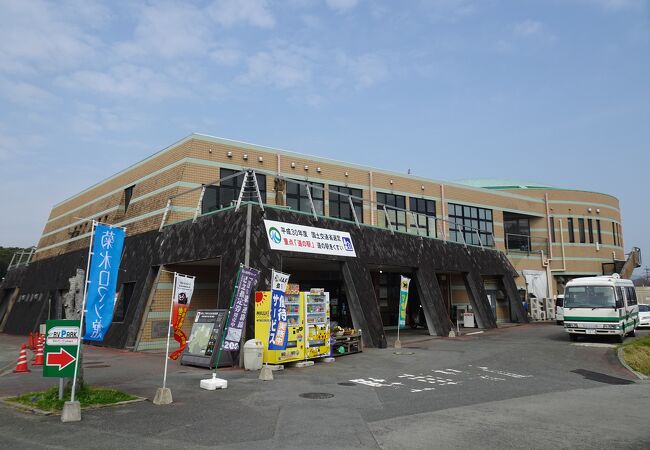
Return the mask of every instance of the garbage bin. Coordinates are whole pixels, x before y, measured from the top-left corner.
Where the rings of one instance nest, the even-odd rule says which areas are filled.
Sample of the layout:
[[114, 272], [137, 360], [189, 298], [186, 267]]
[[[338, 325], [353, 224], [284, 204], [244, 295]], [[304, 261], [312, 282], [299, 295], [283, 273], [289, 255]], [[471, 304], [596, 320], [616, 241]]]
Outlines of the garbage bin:
[[245, 370], [261, 370], [263, 363], [263, 345], [261, 341], [256, 339], [252, 339], [247, 341], [244, 345], [244, 366]]

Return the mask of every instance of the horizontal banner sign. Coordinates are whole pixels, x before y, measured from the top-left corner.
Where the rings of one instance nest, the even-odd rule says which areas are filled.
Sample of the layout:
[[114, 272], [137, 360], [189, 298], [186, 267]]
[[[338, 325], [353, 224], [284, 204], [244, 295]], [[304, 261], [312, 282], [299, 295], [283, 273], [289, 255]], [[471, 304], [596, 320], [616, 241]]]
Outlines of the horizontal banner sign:
[[356, 253], [349, 233], [340, 231], [268, 220], [264, 220], [271, 250], [277, 250], [339, 256], [356, 257]]

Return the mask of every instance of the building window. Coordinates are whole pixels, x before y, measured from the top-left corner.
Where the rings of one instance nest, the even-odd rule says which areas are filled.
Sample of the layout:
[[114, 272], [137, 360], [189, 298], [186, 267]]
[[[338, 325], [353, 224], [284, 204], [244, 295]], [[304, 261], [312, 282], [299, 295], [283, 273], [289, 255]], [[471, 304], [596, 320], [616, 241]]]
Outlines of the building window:
[[[308, 193], [305, 184], [299, 184], [291, 180], [287, 180], [286, 194], [287, 206], [298, 211], [311, 212]], [[310, 192], [316, 213], [320, 215], [324, 215], [324, 192], [322, 183], [306, 182], [301, 182], [310, 186]]]
[[398, 231], [407, 231], [406, 224], [406, 197], [404, 196], [380, 192], [377, 192], [377, 208], [378, 212], [383, 213], [383, 205], [385, 205], [387, 215], [384, 219], [384, 227], [388, 227], [389, 220], [394, 229]]
[[588, 226], [588, 230], [589, 242], [593, 244], [594, 242], [593, 220], [594, 219], [589, 218], [587, 221]]
[[125, 189], [124, 190], [124, 213], [126, 213], [130, 204], [132, 198], [133, 192], [135, 185], [130, 186]]
[[457, 242], [463, 242], [463, 237], [466, 244], [480, 245], [478, 234], [480, 235], [483, 245], [494, 246], [493, 231], [493, 215], [491, 209], [481, 208], [449, 203], [449, 215], [450, 239]]
[[578, 218], [578, 223], [579, 233], [580, 243], [586, 243], [585, 228], [585, 223], [584, 218]]
[[[244, 178], [244, 174], [224, 180], [223, 179], [241, 171], [222, 168], [220, 170], [220, 177], [221, 181], [219, 186], [210, 185], [206, 187], [202, 202], [202, 213], [207, 213], [216, 210], [222, 209], [230, 206], [238, 199]], [[266, 203], [266, 175], [256, 173], [256, 177], [262, 202]], [[243, 200], [257, 201], [257, 195], [253, 186], [247, 187], [244, 192]]]
[[617, 233], [616, 223], [614, 222], [612, 222], [612, 226], [613, 242], [615, 246], [618, 246]]
[[329, 214], [331, 217], [353, 221], [354, 217], [350, 207], [349, 196], [356, 197], [358, 198], [352, 198], [352, 201], [357, 218], [360, 223], [363, 223], [363, 202], [362, 198], [363, 194], [361, 189], [350, 188], [342, 186], [329, 185]]
[[574, 219], [572, 218], [568, 218], [567, 221], [567, 225], [569, 237], [569, 242], [571, 243], [575, 243], [574, 221]]
[[131, 300], [136, 282], [127, 282], [122, 284], [121, 288], [118, 295], [117, 301], [115, 305], [113, 318], [113, 322], [123, 322]]
[[504, 212], [504, 228], [506, 235], [506, 248], [509, 250], [530, 251], [531, 244], [530, 235], [530, 224], [528, 218], [517, 215]]
[[556, 241], [555, 221], [554, 217], [550, 217], [550, 229], [551, 239], [554, 244]]
[[600, 244], [602, 244], [602, 239], [601, 224], [600, 219], [596, 219], [596, 223], [598, 242]]
[[410, 211], [414, 212], [417, 223], [410, 223], [411, 232], [416, 233], [425, 233], [426, 236], [432, 237], [436, 237], [436, 223], [435, 219], [436, 215], [436, 206], [435, 201], [421, 198], [417, 198], [409, 197]]

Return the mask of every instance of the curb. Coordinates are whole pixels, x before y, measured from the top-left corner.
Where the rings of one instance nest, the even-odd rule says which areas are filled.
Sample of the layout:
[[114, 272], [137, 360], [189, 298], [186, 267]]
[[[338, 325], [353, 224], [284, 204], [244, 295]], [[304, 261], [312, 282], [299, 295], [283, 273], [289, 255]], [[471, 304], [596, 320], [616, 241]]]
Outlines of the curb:
[[[0, 397], [0, 403], [6, 406], [26, 412], [29, 412], [38, 415], [44, 416], [61, 415], [61, 411], [49, 411], [43, 410], [33, 407], [16, 402], [7, 400], [12, 397]], [[144, 397], [137, 397], [136, 399], [128, 400], [109, 404], [95, 405], [83, 407], [80, 409], [83, 411], [93, 410], [102, 408], [118, 406], [145, 401], [149, 400]]]
[[623, 355], [623, 347], [619, 347], [617, 350], [617, 356], [621, 365], [622, 365], [628, 370], [635, 375], [638, 379], [645, 380], [649, 379], [649, 377], [636, 371], [629, 366], [625, 361]]

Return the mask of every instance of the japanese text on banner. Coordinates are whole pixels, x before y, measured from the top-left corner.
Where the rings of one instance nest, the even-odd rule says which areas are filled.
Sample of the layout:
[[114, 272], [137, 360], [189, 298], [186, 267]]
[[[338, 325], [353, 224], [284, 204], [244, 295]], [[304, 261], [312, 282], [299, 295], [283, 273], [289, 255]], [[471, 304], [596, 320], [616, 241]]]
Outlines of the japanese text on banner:
[[398, 327], [403, 328], [406, 324], [406, 312], [408, 300], [408, 296], [409, 286], [411, 279], [406, 277], [401, 276], [400, 289], [399, 317], [399, 322]]
[[286, 305], [286, 298], [285, 294], [290, 275], [272, 270], [272, 277], [271, 281], [272, 285], [271, 298], [270, 325], [268, 345], [268, 350], [282, 350], [286, 349], [288, 334], [287, 312]]
[[171, 359], [175, 360], [180, 356], [187, 345], [187, 337], [182, 329], [183, 323], [193, 295], [195, 277], [178, 274], [176, 273], [173, 297], [172, 324], [174, 332], [174, 339], [180, 344], [180, 348], [169, 355]]
[[240, 342], [243, 330], [246, 324], [246, 320], [248, 312], [248, 307], [251, 294], [259, 279], [260, 271], [249, 267], [242, 267], [240, 274], [235, 296], [228, 321], [228, 326], [226, 336], [223, 343], [223, 350], [228, 351], [238, 351], [240, 347]]
[[84, 339], [92, 341], [103, 341], [106, 332], [112, 321], [116, 298], [115, 293], [125, 235], [125, 229], [116, 227], [112, 227], [97, 222], [93, 236], [92, 253], [89, 266], [85, 330]]

